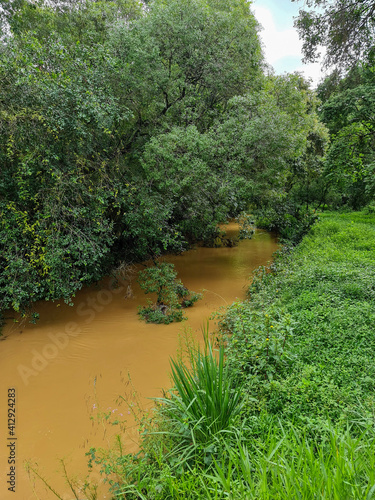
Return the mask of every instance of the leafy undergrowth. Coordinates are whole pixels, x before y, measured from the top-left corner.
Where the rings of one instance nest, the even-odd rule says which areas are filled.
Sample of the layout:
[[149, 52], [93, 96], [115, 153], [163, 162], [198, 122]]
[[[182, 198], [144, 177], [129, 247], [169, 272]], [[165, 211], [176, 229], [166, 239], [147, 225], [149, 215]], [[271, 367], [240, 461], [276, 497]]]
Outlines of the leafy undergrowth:
[[[269, 269], [258, 269], [250, 288], [248, 301], [235, 303], [219, 316], [219, 336], [226, 348], [226, 363], [223, 365], [223, 349], [216, 356], [210, 347], [204, 354], [191, 350], [190, 364], [173, 363], [172, 379], [176, 390], [159, 402], [155, 417], [147, 424], [139, 455], [126, 455], [114, 449], [109, 453], [92, 450], [92, 458], [97, 461], [112, 484], [114, 498], [131, 499], [331, 499], [375, 499], [375, 443], [374, 420], [375, 346], [375, 215], [362, 213], [325, 214], [293, 252], [281, 252]], [[228, 412], [219, 412], [224, 405]]]
[[324, 215], [304, 240], [292, 253], [280, 255], [271, 266], [271, 273], [264, 269], [257, 272], [249, 291], [249, 302], [233, 304], [221, 321], [222, 333], [227, 343], [228, 362], [241, 380], [245, 379], [249, 389], [256, 400], [247, 411], [264, 410], [279, 417], [301, 423], [316, 433], [321, 425], [330, 421], [344, 426], [348, 423], [372, 423], [374, 411], [375, 360], [375, 216], [362, 213]]

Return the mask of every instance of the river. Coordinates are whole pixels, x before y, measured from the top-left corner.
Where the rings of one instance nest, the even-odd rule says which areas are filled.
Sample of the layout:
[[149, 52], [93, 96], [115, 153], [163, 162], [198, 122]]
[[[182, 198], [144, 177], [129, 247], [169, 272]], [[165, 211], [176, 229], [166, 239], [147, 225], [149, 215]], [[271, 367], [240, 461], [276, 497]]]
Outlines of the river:
[[[137, 426], [127, 404], [120, 404], [119, 395], [124, 396], [128, 403], [137, 402], [145, 411], [153, 405], [150, 398], [160, 396], [162, 388], [169, 388], [169, 359], [176, 354], [181, 333], [188, 328], [197, 335], [212, 313], [220, 307], [231, 304], [236, 298], [244, 299], [249, 276], [252, 270], [267, 263], [277, 248], [275, 236], [258, 230], [252, 240], [244, 240], [234, 248], [196, 248], [177, 256], [169, 256], [164, 259], [175, 264], [179, 279], [190, 289], [198, 292], [204, 289], [204, 297], [191, 308], [186, 310], [188, 321], [166, 325], [154, 325], [141, 322], [137, 316], [137, 306], [146, 303], [147, 298], [140, 289], [134, 278], [129, 288], [127, 283], [114, 290], [106, 279], [100, 286], [87, 287], [77, 294], [73, 308], [63, 303], [38, 302], [35, 307], [41, 318], [36, 324], [7, 322], [0, 343], [0, 447], [0, 499], [45, 500], [57, 498], [40, 479], [27, 473], [24, 465], [27, 460], [65, 500], [75, 498], [63, 476], [61, 460], [63, 458], [69, 477], [73, 480], [83, 480], [87, 473], [87, 458], [85, 454], [92, 446], [110, 448], [114, 435], [121, 430], [126, 451], [135, 451], [137, 446]], [[9, 434], [6, 410], [9, 388], [16, 388], [15, 408], [16, 422], [13, 437]], [[99, 482], [99, 499], [110, 498], [98, 472], [94, 470], [90, 480]], [[16, 493], [8, 491], [7, 474], [15, 472]], [[107, 415], [126, 423], [120, 427], [108, 425]], [[236, 225], [230, 224], [227, 230], [229, 235], [236, 231]], [[15, 471], [10, 462], [15, 458]]]

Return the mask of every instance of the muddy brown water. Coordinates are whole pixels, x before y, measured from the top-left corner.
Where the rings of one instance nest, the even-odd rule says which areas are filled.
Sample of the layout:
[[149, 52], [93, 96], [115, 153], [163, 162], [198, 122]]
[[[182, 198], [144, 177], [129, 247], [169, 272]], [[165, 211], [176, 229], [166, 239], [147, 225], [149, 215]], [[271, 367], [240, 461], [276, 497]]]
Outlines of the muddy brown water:
[[[0, 343], [0, 499], [29, 500], [33, 499], [48, 500], [57, 498], [35, 474], [27, 474], [24, 462], [29, 462], [32, 466], [64, 500], [73, 499], [74, 495], [64, 479], [62, 458], [71, 481], [82, 481], [88, 473], [86, 454], [91, 447], [109, 448], [113, 443], [114, 436], [120, 432], [126, 451], [135, 451], [137, 447], [137, 426], [127, 404], [138, 404], [145, 411], [153, 405], [150, 398], [160, 396], [162, 389], [170, 387], [169, 374], [170, 357], [176, 355], [181, 332], [189, 328], [197, 336], [214, 310], [230, 304], [237, 298], [243, 300], [251, 271], [270, 260], [277, 247], [275, 236], [258, 230], [253, 240], [244, 240], [235, 248], [198, 248], [165, 259], [175, 264], [179, 277], [188, 288], [197, 291], [205, 290], [203, 299], [187, 310], [187, 321], [165, 325], [153, 325], [140, 322], [137, 316], [137, 305], [145, 304], [147, 299], [134, 280], [130, 288], [111, 289], [106, 280], [101, 287], [88, 287], [78, 293], [73, 307], [60, 303], [39, 302], [36, 306], [41, 318], [36, 325], [8, 322], [4, 329], [4, 339]], [[8, 416], [13, 417], [13, 406], [7, 416], [8, 388], [16, 389], [16, 424], [13, 437], [8, 428]], [[89, 479], [99, 484], [99, 499], [111, 498], [98, 472], [94, 470]], [[107, 415], [124, 423], [120, 427], [108, 425]], [[15, 493], [8, 491], [13, 472], [15, 467]], [[236, 232], [236, 226], [232, 223], [226, 227], [229, 234]], [[118, 400], [121, 394], [127, 402]]]

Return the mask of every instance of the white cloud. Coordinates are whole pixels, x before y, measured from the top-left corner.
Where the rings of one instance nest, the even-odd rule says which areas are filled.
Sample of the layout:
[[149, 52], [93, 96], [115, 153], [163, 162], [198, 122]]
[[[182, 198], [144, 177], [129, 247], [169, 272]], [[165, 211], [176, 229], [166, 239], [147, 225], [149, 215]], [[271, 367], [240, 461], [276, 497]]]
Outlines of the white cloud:
[[261, 37], [264, 44], [265, 54], [267, 60], [270, 64], [274, 64], [278, 60], [286, 56], [300, 56], [302, 44], [295, 29], [287, 29], [280, 31], [276, 28], [272, 13], [269, 9], [255, 5], [253, 8], [256, 18], [264, 29], [261, 32]]
[[[252, 9], [258, 22], [262, 25], [263, 29], [260, 34], [263, 44], [265, 57], [267, 62], [274, 67], [276, 73], [281, 74], [284, 72], [291, 72], [298, 71], [304, 74], [307, 78], [311, 78], [315, 87], [324, 75], [321, 71], [321, 63], [316, 63], [302, 64], [302, 42], [299, 38], [296, 29], [287, 25], [282, 29], [277, 27], [271, 10], [265, 7], [253, 4]], [[293, 21], [291, 17], [289, 25], [292, 26]]]
[[316, 87], [320, 82], [326, 75], [326, 74], [323, 70], [322, 72], [322, 67], [320, 63], [310, 63], [306, 64], [302, 64], [294, 70], [304, 74], [307, 78], [311, 78], [313, 83], [313, 87]]

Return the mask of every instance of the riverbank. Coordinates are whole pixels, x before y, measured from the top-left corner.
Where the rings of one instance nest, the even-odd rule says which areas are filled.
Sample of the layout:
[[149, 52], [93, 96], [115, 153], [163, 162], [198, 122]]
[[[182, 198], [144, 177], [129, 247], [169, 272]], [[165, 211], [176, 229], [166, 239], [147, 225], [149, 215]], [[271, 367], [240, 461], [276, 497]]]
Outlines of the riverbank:
[[[233, 415], [233, 420], [215, 433], [211, 432], [208, 413], [201, 416], [207, 430], [203, 437], [196, 432], [203, 422], [193, 421], [189, 407], [185, 407], [184, 418], [177, 419], [176, 407], [181, 411], [181, 392], [171, 399], [176, 403], [161, 406], [162, 421], [156, 417], [149, 425], [141, 453], [137, 456], [95, 455], [98, 461], [117, 477], [113, 484], [115, 493], [127, 499], [205, 498], [219, 499], [224, 498], [271, 499], [310, 498], [373, 498], [375, 491], [374, 457], [375, 445], [373, 422], [375, 374], [375, 216], [362, 212], [343, 214], [323, 214], [301, 244], [290, 253], [280, 254], [270, 269], [260, 268], [255, 275], [249, 291], [249, 301], [235, 303], [219, 318], [220, 332], [215, 334], [226, 346], [226, 375], [232, 399], [240, 393], [241, 417]], [[208, 384], [203, 392], [209, 395]], [[196, 371], [195, 378], [204, 376]]]
[[[360, 412], [362, 417], [372, 422], [373, 391], [375, 380], [375, 362], [373, 354], [375, 350], [375, 216], [362, 213], [322, 214], [320, 220], [297, 248], [290, 254], [278, 257], [272, 265], [270, 274], [258, 271], [249, 290], [249, 303], [232, 305], [223, 321], [223, 331], [228, 330], [232, 334], [228, 348], [228, 361], [241, 377], [246, 379], [249, 387], [259, 402], [258, 407], [278, 416], [303, 422], [304, 426], [313, 430], [331, 420], [344, 425]], [[259, 351], [257, 368], [248, 368], [254, 365], [254, 344], [248, 349], [249, 328], [243, 335], [241, 327], [246, 322], [251, 325], [250, 330], [264, 332], [266, 340], [265, 351], [260, 334], [256, 346]]]

